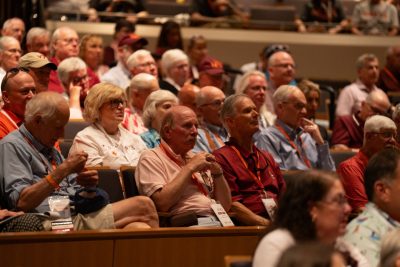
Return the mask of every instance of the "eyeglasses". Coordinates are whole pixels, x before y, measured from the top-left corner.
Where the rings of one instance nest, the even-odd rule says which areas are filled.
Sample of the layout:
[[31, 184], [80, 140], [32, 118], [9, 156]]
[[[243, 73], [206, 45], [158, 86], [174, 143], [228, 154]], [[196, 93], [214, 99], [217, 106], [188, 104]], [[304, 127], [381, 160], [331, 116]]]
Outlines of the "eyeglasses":
[[6, 91], [6, 85], [9, 79], [9, 78], [13, 77], [19, 73], [21, 71], [26, 72], [24, 73], [29, 73], [29, 69], [22, 67], [18, 67], [20, 68], [13, 68], [6, 72], [6, 73], [1, 83], [1, 91]]
[[209, 103], [202, 104], [201, 106], [208, 106], [208, 105], [213, 107], [215, 108], [219, 108], [222, 104], [223, 106], [224, 100], [215, 100]]
[[61, 40], [67, 44], [71, 44], [74, 43], [79, 44], [79, 39], [75, 38], [65, 38], [67, 39], [63, 39]]
[[387, 112], [385, 111], [380, 110], [379, 108], [375, 107], [371, 104], [366, 102], [367, 104], [374, 114], [378, 115], [382, 115], [386, 116], [387, 114]]
[[78, 84], [82, 82], [85, 82], [89, 80], [89, 78], [87, 74], [84, 75], [80, 77], [76, 77], [72, 79], [72, 83], [74, 84]]
[[151, 67], [156, 66], [156, 63], [154, 62], [146, 62], [144, 63], [138, 64], [138, 66], [143, 68], [144, 67]]
[[348, 201], [346, 197], [342, 194], [336, 196], [330, 200], [323, 200], [319, 201], [320, 203], [331, 204], [336, 204], [340, 206], [344, 206], [344, 205], [348, 204]]
[[389, 139], [393, 138], [395, 139], [397, 135], [397, 133], [392, 131], [388, 131], [384, 132], [373, 132], [371, 133], [376, 134], [381, 136], [385, 139]]
[[284, 64], [282, 63], [283, 64], [278, 64], [272, 65], [272, 67], [283, 68], [287, 69], [287, 68], [291, 67], [290, 68], [294, 69], [297, 67], [293, 64], [289, 63]]
[[121, 104], [123, 108], [124, 107], [126, 102], [124, 101], [126, 100], [120, 99], [114, 99], [112, 100], [111, 100], [108, 102], [111, 108], [115, 109], [121, 106]]
[[252, 86], [254, 87], [250, 87], [247, 89], [254, 91], [261, 91], [259, 90], [264, 91], [265, 91], [268, 89], [264, 86]]
[[285, 101], [281, 103], [292, 104], [293, 104], [294, 108], [299, 111], [300, 111], [305, 108], [306, 108], [306, 104], [299, 102], [294, 103], [286, 101]]
[[10, 49], [4, 51], [11, 53], [12, 54], [18, 54], [16, 53], [22, 54], [22, 50], [14, 48], [15, 49]]

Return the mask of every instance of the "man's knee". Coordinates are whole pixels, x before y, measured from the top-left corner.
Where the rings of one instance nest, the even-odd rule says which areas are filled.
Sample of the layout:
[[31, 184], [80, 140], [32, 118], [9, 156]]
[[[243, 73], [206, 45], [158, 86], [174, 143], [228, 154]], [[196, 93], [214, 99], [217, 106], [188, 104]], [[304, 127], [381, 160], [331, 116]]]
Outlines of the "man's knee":
[[153, 202], [149, 197], [143, 196], [138, 196], [134, 197], [128, 199], [130, 200], [133, 210], [134, 210], [138, 211], [141, 215], [153, 217], [157, 217], [157, 213], [156, 208]]

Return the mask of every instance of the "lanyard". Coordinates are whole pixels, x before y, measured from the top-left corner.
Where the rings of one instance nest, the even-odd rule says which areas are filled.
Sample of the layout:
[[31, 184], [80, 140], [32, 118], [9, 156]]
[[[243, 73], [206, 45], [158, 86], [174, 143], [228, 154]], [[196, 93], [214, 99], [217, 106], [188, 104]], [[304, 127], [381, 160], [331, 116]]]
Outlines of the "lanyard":
[[[292, 147], [294, 149], [295, 149], [299, 157], [301, 157], [303, 161], [307, 166], [309, 168], [311, 168], [311, 164], [305, 153], [301, 153], [301, 152], [298, 147], [295, 143], [289, 136], [283, 128], [279, 125], [275, 124], [275, 126], [284, 136]], [[301, 146], [302, 148], [303, 144], [301, 136], [299, 136]]]
[[[180, 167], [182, 168], [183, 164], [183, 162], [179, 161], [169, 150], [161, 141], [160, 146], [160, 147], [165, 154], [176, 164]], [[192, 182], [198, 187], [199, 191], [205, 195], [206, 196], [208, 196], [208, 194], [202, 185], [198, 180], [194, 174], [192, 174]], [[204, 182], [206, 183], [205, 178], [206, 174], [204, 173], [205, 174], [201, 174], [201, 176]], [[212, 181], [209, 181], [211, 185], [210, 187], [206, 184], [207, 188], [211, 188], [210, 191], [212, 191], [212, 185]]]
[[[45, 157], [46, 160], [48, 163], [46, 163], [43, 159], [43, 157], [42, 155], [33, 144], [29, 138], [21, 131], [19, 130], [24, 139], [31, 147], [35, 152], [44, 166], [46, 167], [46, 171], [49, 175], [51, 170], [52, 171], [57, 168], [57, 163], [53, 156], [52, 154], [51, 156], [51, 161], [48, 161], [49, 160]], [[51, 167], [51, 169], [49, 169], [49, 164], [47, 164], [50, 163]]]
[[257, 176], [249, 169], [248, 165], [236, 147], [232, 146], [229, 147], [235, 152], [242, 163], [250, 175], [257, 184], [264, 192], [265, 194], [264, 187], [264, 186], [261, 181], [260, 162], [259, 157], [259, 153], [257, 150], [256, 153], [257, 160], [256, 165], [256, 170]]
[[208, 143], [210, 146], [211, 151], [213, 151], [220, 147], [224, 145], [224, 143], [219, 135], [220, 134], [214, 133], [216, 141], [215, 143], [211, 136], [210, 131], [207, 127], [202, 128], [204, 129], [205, 135], [207, 139]]

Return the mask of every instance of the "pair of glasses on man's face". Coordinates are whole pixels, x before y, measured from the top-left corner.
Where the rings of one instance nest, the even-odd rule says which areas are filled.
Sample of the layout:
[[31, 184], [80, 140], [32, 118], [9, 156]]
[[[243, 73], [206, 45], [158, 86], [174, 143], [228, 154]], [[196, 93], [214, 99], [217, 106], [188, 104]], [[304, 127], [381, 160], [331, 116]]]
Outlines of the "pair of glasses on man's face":
[[18, 67], [20, 68], [13, 68], [6, 72], [6, 73], [1, 83], [1, 91], [5, 91], [7, 83], [10, 78], [15, 76], [16, 75], [21, 71], [27, 73], [29, 73], [29, 69], [22, 67]]

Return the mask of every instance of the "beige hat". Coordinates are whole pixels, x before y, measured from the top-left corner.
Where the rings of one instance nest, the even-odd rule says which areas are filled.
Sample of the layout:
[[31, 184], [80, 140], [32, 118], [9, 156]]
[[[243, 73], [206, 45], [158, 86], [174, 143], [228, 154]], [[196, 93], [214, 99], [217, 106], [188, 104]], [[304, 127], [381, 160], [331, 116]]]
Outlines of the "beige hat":
[[57, 66], [53, 63], [48, 60], [43, 54], [36, 52], [29, 52], [20, 58], [19, 62], [18, 67], [29, 68], [40, 68], [44, 66], [49, 66], [52, 70], [56, 70]]

